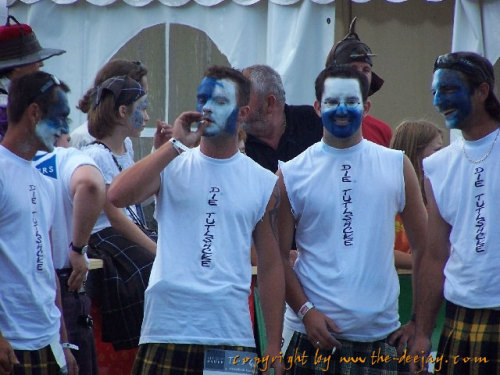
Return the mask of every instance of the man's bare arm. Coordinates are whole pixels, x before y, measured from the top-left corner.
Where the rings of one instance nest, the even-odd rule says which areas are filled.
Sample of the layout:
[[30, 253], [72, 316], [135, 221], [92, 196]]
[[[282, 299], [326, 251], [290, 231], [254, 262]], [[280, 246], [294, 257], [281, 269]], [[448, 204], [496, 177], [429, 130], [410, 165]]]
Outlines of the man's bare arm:
[[[265, 214], [262, 220], [256, 225], [253, 236], [255, 248], [257, 252], [258, 265], [257, 272], [260, 300], [264, 316], [268, 340], [268, 346], [266, 350], [266, 355], [275, 356], [279, 355], [281, 348], [281, 343], [285, 296], [285, 283], [283, 271], [283, 265], [280, 257], [278, 240], [277, 219], [278, 209], [280, 201], [278, 189], [276, 185], [268, 203]], [[274, 365], [275, 370], [281, 371], [281, 366], [276, 362]]]

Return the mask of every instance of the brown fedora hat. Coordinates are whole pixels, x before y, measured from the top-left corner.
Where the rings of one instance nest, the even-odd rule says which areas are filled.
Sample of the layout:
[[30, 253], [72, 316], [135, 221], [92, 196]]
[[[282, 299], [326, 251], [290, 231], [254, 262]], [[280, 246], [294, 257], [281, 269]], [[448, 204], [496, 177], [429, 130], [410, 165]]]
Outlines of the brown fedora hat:
[[[35, 34], [30, 26], [25, 24], [20, 24], [13, 16], [9, 16], [6, 25], [0, 27], [0, 70], [3, 70], [31, 64], [45, 60], [53, 56], [65, 53], [66, 51], [60, 49], [42, 48], [39, 43]], [[9, 20], [13, 20], [15, 23], [11, 25]]]
[[[357, 18], [355, 16], [350, 25], [348, 34], [340, 41], [334, 44], [327, 57], [325, 65], [327, 67], [336, 64], [349, 64], [353, 62], [363, 62], [368, 63], [371, 67], [373, 64], [372, 57], [376, 56], [366, 44], [360, 41], [359, 37], [354, 30]], [[368, 95], [371, 95], [376, 92], [382, 87], [384, 80], [374, 72], [372, 70], [372, 78]]]

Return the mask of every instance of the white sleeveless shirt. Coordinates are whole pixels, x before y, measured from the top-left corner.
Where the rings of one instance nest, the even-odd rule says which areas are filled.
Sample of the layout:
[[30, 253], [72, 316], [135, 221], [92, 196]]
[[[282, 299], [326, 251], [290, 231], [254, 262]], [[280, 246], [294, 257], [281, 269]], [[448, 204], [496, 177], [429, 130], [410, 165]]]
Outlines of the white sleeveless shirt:
[[[399, 283], [394, 264], [394, 216], [404, 209], [405, 195], [402, 152], [383, 147], [363, 139], [359, 144], [347, 149], [337, 149], [330, 147], [321, 141], [315, 144], [293, 160], [280, 165], [287, 192], [296, 221], [296, 242], [299, 255], [294, 269], [308, 299], [323, 313], [335, 321], [342, 332], [339, 338], [355, 341], [373, 341], [384, 338], [399, 327], [398, 306]], [[284, 324], [293, 330], [305, 333], [305, 328], [292, 309], [287, 307]]]
[[157, 252], [145, 297], [145, 311], [140, 343], [172, 343], [245, 346], [252, 348], [255, 344], [249, 312], [248, 298], [250, 290], [251, 274], [250, 252], [253, 230], [264, 214], [277, 178], [246, 156], [238, 152], [231, 158], [222, 160], [209, 158], [195, 148], [178, 156], [163, 170], [161, 186], [157, 199], [156, 213], [159, 231]]
[[479, 160], [491, 150], [489, 156], [481, 163], [472, 163], [465, 157], [462, 140], [458, 138], [454, 143], [425, 159], [423, 163], [425, 174], [430, 180], [438, 208], [442, 217], [451, 227], [450, 240], [451, 246], [450, 255], [445, 267], [444, 295], [446, 299], [458, 305], [469, 308], [500, 308], [500, 175], [499, 171], [500, 149], [500, 138], [491, 149], [497, 135], [496, 131], [479, 140], [465, 142], [465, 151], [471, 160]]

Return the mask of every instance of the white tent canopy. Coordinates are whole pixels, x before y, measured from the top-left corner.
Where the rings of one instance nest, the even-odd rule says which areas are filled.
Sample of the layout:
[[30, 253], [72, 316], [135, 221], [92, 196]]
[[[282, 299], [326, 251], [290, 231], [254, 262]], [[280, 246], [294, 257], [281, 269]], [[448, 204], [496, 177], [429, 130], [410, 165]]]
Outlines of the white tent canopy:
[[[159, 24], [166, 23], [167, 42], [170, 24], [184, 24], [203, 31], [213, 40], [232, 66], [240, 68], [256, 63], [265, 63], [273, 67], [282, 75], [287, 95], [287, 101], [294, 104], [311, 103], [313, 99], [310, 84], [323, 67], [324, 59], [333, 44], [335, 12], [335, 0], [125, 0], [121, 1], [113, 0], [10, 0], [8, 4], [8, 13], [33, 27], [42, 45], [64, 49], [68, 52], [60, 58], [47, 60], [45, 70], [54, 72], [70, 86], [73, 92], [68, 96], [73, 109], [80, 95], [89, 87], [98, 69], [107, 61], [129, 40], [143, 29]], [[474, 50], [484, 55], [494, 62], [500, 55], [500, 0], [456, 0], [453, 45], [453, 50]], [[6, 8], [1, 6], [3, 20], [6, 16]], [[390, 2], [399, 3], [407, 0], [385, 0]], [[370, 0], [351, 0], [358, 3], [364, 3]], [[83, 118], [72, 119], [77, 123], [83, 122]], [[169, 82], [164, 82], [167, 94]]]

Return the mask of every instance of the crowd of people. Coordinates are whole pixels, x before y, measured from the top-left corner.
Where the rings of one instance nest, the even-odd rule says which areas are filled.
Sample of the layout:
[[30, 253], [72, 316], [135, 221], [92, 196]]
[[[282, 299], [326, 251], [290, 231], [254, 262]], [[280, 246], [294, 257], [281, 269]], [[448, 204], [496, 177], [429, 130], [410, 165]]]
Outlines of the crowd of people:
[[[495, 76], [490, 61], [472, 52], [447, 53], [435, 59], [432, 86], [433, 105], [444, 117], [446, 128], [460, 130], [462, 137], [443, 148], [443, 130], [426, 120], [404, 121], [394, 129], [369, 114], [372, 96], [385, 81], [372, 71], [374, 53], [356, 34], [354, 19], [346, 36], [334, 45], [314, 83], [316, 99], [313, 105], [288, 105], [280, 75], [268, 65], [253, 65], [239, 70], [223, 66], [208, 66], [198, 86], [195, 110], [181, 113], [172, 125], [157, 120], [152, 153], [135, 163], [131, 137], [138, 137], [149, 121], [147, 69], [139, 62], [112, 60], [103, 66], [77, 106], [89, 119], [70, 138], [68, 87], [55, 76], [39, 70], [44, 60], [65, 52], [41, 47], [32, 29], [12, 18], [0, 30], [0, 315], [0, 374], [89, 375], [100, 374], [93, 318], [99, 323], [101, 340], [128, 356], [105, 374], [162, 375], [201, 375], [206, 371], [261, 372], [292, 375], [325, 374], [338, 375], [425, 373], [430, 362], [437, 374], [500, 374], [500, 242], [497, 237], [499, 195], [495, 162], [500, 156], [500, 103], [494, 93]], [[252, 283], [252, 264], [257, 266], [257, 282], [267, 344], [257, 348], [248, 299]], [[398, 268], [413, 269], [413, 313], [409, 322], [400, 322]], [[447, 309], [439, 346], [432, 349], [430, 340], [443, 299]], [[157, 231], [150, 229], [141, 204], [154, 196]], [[90, 259], [101, 259], [103, 268], [89, 273]], [[99, 305], [99, 318], [93, 316], [91, 305]]]

